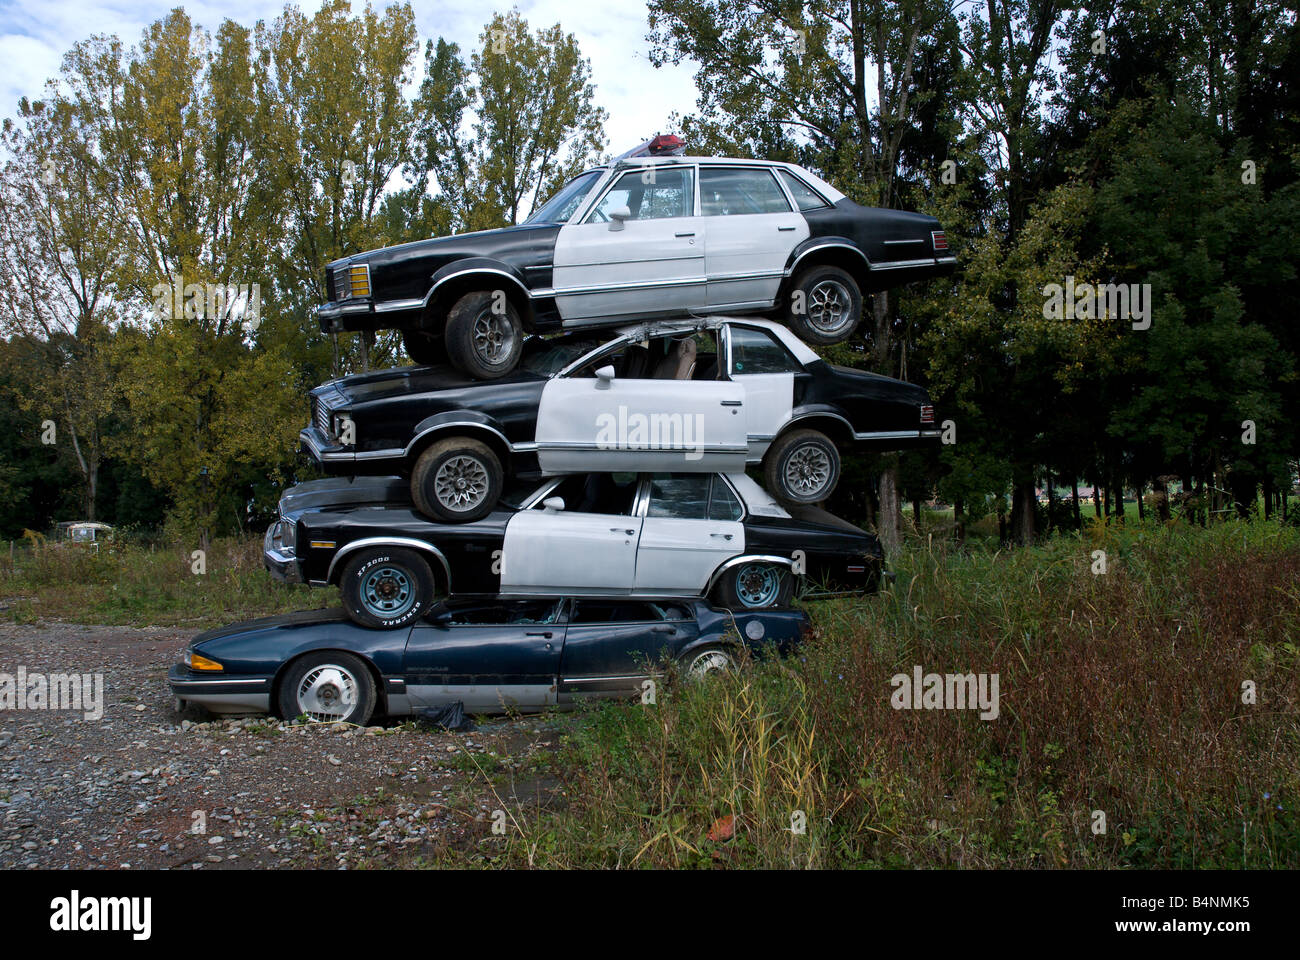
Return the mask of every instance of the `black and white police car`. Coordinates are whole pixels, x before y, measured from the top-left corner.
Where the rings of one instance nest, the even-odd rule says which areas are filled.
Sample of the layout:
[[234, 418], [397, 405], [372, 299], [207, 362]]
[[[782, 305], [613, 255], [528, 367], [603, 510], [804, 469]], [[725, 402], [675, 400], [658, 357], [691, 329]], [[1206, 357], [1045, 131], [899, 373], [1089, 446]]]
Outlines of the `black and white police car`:
[[482, 379], [504, 376], [517, 366], [525, 333], [625, 323], [629, 320], [713, 312], [769, 312], [783, 320], [807, 343], [830, 345], [850, 338], [862, 317], [864, 294], [951, 272], [956, 262], [937, 219], [917, 213], [860, 206], [811, 172], [790, 163], [674, 155], [681, 141], [668, 136], [661, 145], [580, 174], [517, 226], [408, 243], [357, 254], [329, 263], [324, 280], [329, 300], [316, 311], [322, 331], [401, 329], [408, 354], [419, 364], [448, 360], [464, 374]]
[[311, 392], [313, 421], [300, 435], [302, 446], [325, 471], [337, 475], [409, 474], [412, 499], [425, 515], [444, 522], [471, 522], [489, 513], [509, 479], [587, 471], [743, 472], [747, 464], [763, 464], [766, 489], [790, 504], [824, 502], [836, 485], [840, 471], [839, 442], [891, 450], [937, 441], [940, 435], [928, 394], [918, 385], [827, 363], [783, 326], [762, 318], [709, 318], [636, 323], [610, 331], [579, 332], [528, 341], [518, 370], [496, 381], [475, 381], [447, 367], [408, 367], [353, 375], [323, 384]]
[[266, 533], [263, 557], [267, 568], [277, 580], [339, 586], [347, 613], [360, 625], [388, 629], [410, 625], [441, 595], [507, 597], [708, 597], [721, 608], [751, 610], [786, 606], [798, 584], [800, 596], [873, 590], [883, 574], [883, 553], [876, 537], [815, 507], [782, 507], [745, 474], [595, 473], [560, 477], [510, 490], [499, 508], [472, 524], [431, 523], [414, 509], [399, 478], [326, 479], [302, 484], [288, 490], [280, 502], [280, 518]]

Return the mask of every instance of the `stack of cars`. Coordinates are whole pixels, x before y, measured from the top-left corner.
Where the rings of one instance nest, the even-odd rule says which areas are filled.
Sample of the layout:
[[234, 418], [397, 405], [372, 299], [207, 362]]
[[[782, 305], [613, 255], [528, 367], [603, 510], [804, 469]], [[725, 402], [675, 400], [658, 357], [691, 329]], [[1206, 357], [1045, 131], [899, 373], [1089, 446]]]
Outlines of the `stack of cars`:
[[[574, 179], [518, 226], [370, 251], [329, 264], [329, 301], [317, 310], [323, 331], [399, 329], [415, 366], [344, 376], [313, 389], [301, 447], [330, 478], [289, 488], [265, 540], [265, 565], [278, 580], [340, 587], [346, 617], [313, 615], [200, 636], [171, 680], [178, 697], [230, 709], [259, 708], [332, 720], [458, 700], [479, 709], [564, 703], [573, 695], [632, 691], [658, 652], [700, 671], [730, 664], [735, 645], [795, 642], [808, 620], [787, 608], [792, 597], [875, 589], [885, 571], [878, 539], [819, 508], [838, 484], [842, 447], [897, 450], [938, 440], [930, 397], [916, 385], [826, 363], [808, 344], [840, 343], [854, 334], [867, 293], [953, 269], [938, 221], [918, 214], [860, 207], [808, 171], [786, 163], [682, 156], [677, 138], [662, 138]], [[246, 665], [237, 687], [229, 687], [231, 661]], [[273, 640], [282, 654], [269, 658], [257, 652]], [[205, 676], [194, 656], [220, 668]]]

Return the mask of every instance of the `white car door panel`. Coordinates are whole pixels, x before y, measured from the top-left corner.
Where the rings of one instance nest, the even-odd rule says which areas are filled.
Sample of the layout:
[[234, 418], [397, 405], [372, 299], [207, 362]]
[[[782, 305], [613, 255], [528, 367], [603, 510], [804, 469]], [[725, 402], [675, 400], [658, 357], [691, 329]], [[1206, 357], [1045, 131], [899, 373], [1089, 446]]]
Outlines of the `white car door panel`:
[[[649, 174], [635, 169], [622, 175], [595, 205], [583, 223], [567, 224], [560, 229], [554, 250], [552, 284], [558, 311], [566, 324], [577, 325], [613, 316], [642, 315], [699, 308], [706, 303], [705, 238], [694, 212], [694, 168], [686, 167]], [[626, 205], [629, 216], [619, 223], [610, 220], [611, 212]]]
[[552, 378], [543, 389], [539, 405], [536, 432], [537, 452], [542, 472], [550, 474], [596, 470], [604, 472], [627, 471], [742, 472], [747, 458], [749, 435], [744, 385], [725, 381], [691, 381], [579, 377]]
[[637, 591], [650, 593], [703, 592], [712, 574], [721, 563], [744, 552], [744, 528], [741, 522], [659, 517], [647, 517], [644, 522], [638, 551], [635, 584]]
[[794, 373], [767, 373], [763, 374], [733, 374], [733, 381], [744, 386], [748, 426], [748, 438], [751, 460], [760, 459], [767, 447], [792, 416]]
[[707, 307], [773, 302], [777, 295], [790, 252], [810, 235], [808, 224], [801, 213], [785, 213], [742, 216], [700, 217], [708, 240], [705, 263], [708, 278]]
[[634, 581], [637, 550], [643, 519], [629, 516], [544, 510], [526, 510], [516, 514], [508, 521], [501, 557], [501, 593], [506, 594], [533, 595], [566, 595], [578, 592], [601, 594], [628, 594]]

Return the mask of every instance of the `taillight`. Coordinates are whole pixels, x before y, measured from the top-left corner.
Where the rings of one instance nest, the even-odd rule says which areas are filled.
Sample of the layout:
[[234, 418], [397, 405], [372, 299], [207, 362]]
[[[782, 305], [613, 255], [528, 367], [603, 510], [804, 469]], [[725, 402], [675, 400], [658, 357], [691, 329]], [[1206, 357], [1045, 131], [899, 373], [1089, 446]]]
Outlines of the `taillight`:
[[649, 155], [653, 156], [668, 155], [680, 155], [684, 148], [684, 142], [678, 135], [657, 135], [650, 141], [647, 148]]
[[941, 230], [939, 231], [932, 231], [932, 242], [934, 250], [939, 251], [946, 251], [948, 248], [945, 232]]
[[920, 422], [923, 424], [934, 424], [934, 409], [932, 405], [924, 404], [920, 406]]

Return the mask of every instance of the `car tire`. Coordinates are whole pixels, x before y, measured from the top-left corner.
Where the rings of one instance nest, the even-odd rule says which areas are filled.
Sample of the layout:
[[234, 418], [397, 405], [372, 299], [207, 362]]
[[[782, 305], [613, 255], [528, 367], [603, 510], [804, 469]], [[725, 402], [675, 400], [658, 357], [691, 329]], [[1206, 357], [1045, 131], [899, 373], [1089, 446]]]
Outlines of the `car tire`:
[[360, 550], [348, 558], [338, 581], [344, 608], [352, 620], [362, 626], [377, 629], [394, 629], [409, 626], [421, 617], [437, 597], [435, 577], [427, 561], [415, 550], [397, 547], [373, 547]]
[[861, 321], [863, 313], [863, 297], [858, 284], [847, 271], [834, 266], [814, 266], [798, 274], [790, 290], [787, 324], [804, 342], [815, 345], [828, 345], [844, 342], [852, 336]]
[[519, 316], [513, 305], [506, 299], [503, 312], [495, 312], [493, 308], [501, 301], [493, 291], [475, 291], [462, 296], [449, 311], [445, 332], [446, 354], [453, 366], [466, 375], [482, 380], [498, 379], [514, 370], [521, 354], [524, 336]]
[[738, 666], [731, 650], [725, 647], [715, 645], [692, 651], [680, 659], [682, 673], [691, 681], [705, 681], [712, 675], [734, 672]]
[[752, 560], [739, 563], [724, 572], [713, 590], [713, 600], [717, 605], [730, 610], [752, 610], [788, 606], [793, 587], [793, 576], [790, 571], [781, 566], [762, 560]]
[[371, 718], [377, 702], [376, 684], [369, 668], [356, 656], [338, 651], [323, 651], [308, 654], [291, 663], [279, 685], [277, 706], [281, 719], [290, 720], [305, 715], [314, 722], [342, 722], [365, 726]]
[[446, 352], [442, 338], [426, 330], [420, 329], [402, 330], [402, 339], [405, 351], [409, 359], [416, 365], [437, 365], [446, 361]]
[[504, 472], [497, 456], [485, 443], [468, 438], [450, 438], [434, 443], [418, 457], [411, 478], [412, 498], [420, 511], [434, 520], [451, 523], [466, 523], [478, 520], [490, 513], [500, 497], [504, 481]]
[[768, 492], [789, 503], [798, 504], [819, 503], [829, 498], [838, 483], [841, 467], [840, 457], [834, 444], [820, 431], [810, 429], [792, 430], [779, 437], [766, 454], [763, 461], [764, 477]]

